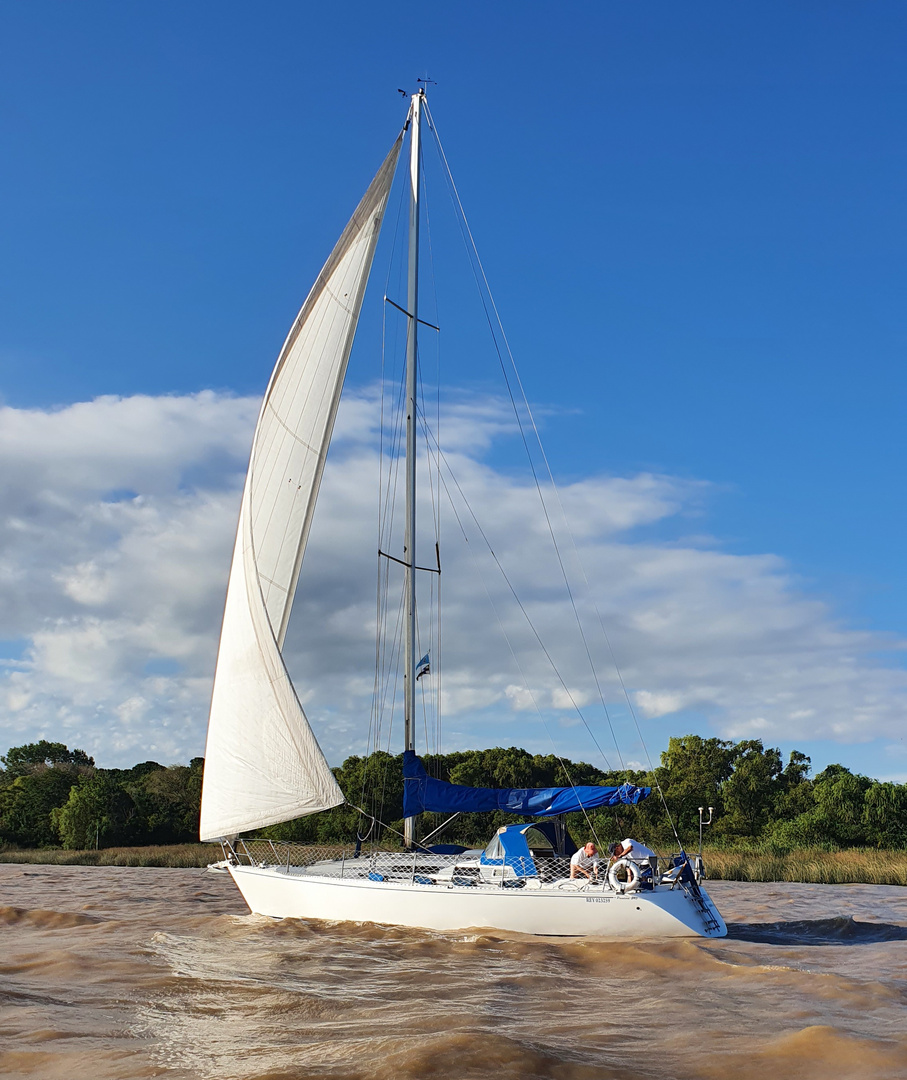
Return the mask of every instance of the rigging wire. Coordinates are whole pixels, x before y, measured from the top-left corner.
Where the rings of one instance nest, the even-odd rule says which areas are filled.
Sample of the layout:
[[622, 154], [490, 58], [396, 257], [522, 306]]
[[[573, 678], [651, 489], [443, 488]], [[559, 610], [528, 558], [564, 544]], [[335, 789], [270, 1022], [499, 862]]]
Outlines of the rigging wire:
[[[443, 462], [496, 566], [533, 634], [546, 659], [577, 714], [588, 729], [583, 713], [566, 683], [524, 604], [506, 571], [499, 560], [489, 539], [479, 521], [442, 450], [436, 445], [436, 451]], [[501, 627], [509, 647], [512, 653], [513, 648], [502, 622]], [[612, 771], [611, 765], [604, 753], [600, 750], [608, 770]], [[450, 500], [449, 489], [445, 486]]]
[[[552, 746], [553, 752], [574, 792], [576, 787], [565, 760], [558, 752], [556, 742], [504, 624], [481, 570], [467, 533], [439, 465], [439, 479], [443, 486], [453, 513], [465, 541], [478, 576], [494, 615], [520, 676], [526, 687], [539, 718]], [[435, 440], [435, 447], [439, 460], [443, 463], [467, 510], [504, 580], [510, 589], [518, 606], [525, 617], [549, 663], [569, 696], [571, 696], [544, 644], [509, 580], [458, 481], [448, 461]], [[587, 825], [597, 844], [601, 846], [593, 822], [581, 800], [577, 799]], [[573, 701], [575, 708], [580, 711]]]
[[[471, 231], [436, 128], [433, 124], [429, 127], [434, 136], [454, 204], [456, 215], [470, 258], [470, 262], [509, 396], [551, 540], [592, 674], [620, 763], [624, 765], [610, 715], [579, 613], [540, 481], [526, 435], [525, 429], [507, 371], [502, 351], [488, 305], [489, 301], [504, 344], [504, 348], [515, 374], [521, 397], [537, 441], [540, 445], [539, 434], [517, 371], [513, 357]], [[584, 719], [587, 730], [602, 758], [608, 760], [593, 732]], [[556, 486], [551, 476], [552, 486]]]
[[[540, 436], [480, 257], [436, 127], [426, 101], [425, 108], [429, 118], [429, 125], [441, 160], [464, 241], [501, 368], [554, 548], [603, 709], [622, 768], [624, 764], [602, 689], [550, 517], [547, 505], [528, 444], [523, 424], [504, 361], [504, 351], [507, 355], [537, 444], [558, 506], [566, 522], [566, 516]], [[597, 604], [595, 610], [624, 696], [647, 760], [648, 766], [673, 832], [680, 845], [680, 839], [646, 743]], [[579, 566], [583, 568], [569, 524], [567, 528]], [[587, 723], [587, 729], [603, 759], [608, 761]], [[498, 332], [504, 346], [503, 353], [498, 338]], [[588, 587], [588, 580], [583, 569], [583, 578]]]

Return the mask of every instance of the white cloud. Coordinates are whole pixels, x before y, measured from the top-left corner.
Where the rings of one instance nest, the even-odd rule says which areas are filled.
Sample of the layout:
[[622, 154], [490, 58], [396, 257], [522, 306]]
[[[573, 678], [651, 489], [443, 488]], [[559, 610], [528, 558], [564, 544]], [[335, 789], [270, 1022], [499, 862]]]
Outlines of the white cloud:
[[[216, 624], [224, 593], [223, 565], [228, 558], [242, 469], [258, 405], [251, 401], [205, 393], [189, 397], [101, 399], [54, 411], [0, 409], [0, 494], [5, 512], [0, 522], [0, 639], [26, 641], [25, 664], [16, 664], [0, 682], [7, 745], [38, 737], [56, 738], [86, 748], [104, 762], [128, 763], [149, 755], [147, 747], [168, 761], [199, 753], [199, 722], [216, 646]], [[167, 680], [146, 672], [146, 667], [165, 658], [172, 660], [182, 673]]]
[[660, 692], [652, 692], [645, 690], [640, 690], [635, 692], [633, 696], [636, 707], [640, 715], [645, 718], [655, 718], [681, 711], [684, 706], [684, 698], [680, 693]]
[[[575, 546], [566, 538], [556, 504], [550, 509], [587, 637], [579, 637], [533, 486], [493, 467], [488, 453], [496, 440], [513, 435], [513, 422], [501, 401], [474, 397], [450, 401], [441, 415], [449, 463], [561, 675], [557, 678], [458, 495], [458, 522], [442, 499], [443, 658], [428, 637], [428, 598], [422, 604], [424, 648], [432, 647], [432, 676], [423, 686], [429, 696], [439, 686], [448, 731], [462, 744], [542, 743], [552, 719], [565, 739], [564, 754], [590, 757], [569, 698], [579, 703], [593, 728], [605, 726], [598, 690], [589, 673], [586, 649], [594, 656], [609, 709], [620, 712], [621, 691], [598, 620], [600, 613], [643, 726], [679, 712], [677, 734], [697, 723], [730, 738], [860, 740], [899, 736], [907, 700], [907, 674], [874, 658], [899, 643], [840, 624], [826, 606], [804, 593], [776, 555], [736, 556], [722, 552], [712, 536], [688, 537], [689, 515], [700, 515], [708, 485], [659, 476], [587, 477], [563, 487], [560, 499], [574, 527]], [[189, 397], [104, 398], [54, 411], [0, 409], [0, 640], [24, 643], [22, 654], [0, 668], [0, 743], [7, 746], [45, 736], [83, 747], [104, 764], [184, 760], [203, 751], [206, 712], [241, 482], [258, 402], [205, 392]], [[288, 662], [306, 707], [332, 761], [363, 749], [374, 679], [376, 411], [373, 396], [352, 394], [341, 409], [288, 641]], [[673, 540], [638, 539], [655, 522]], [[434, 538], [426, 532], [419, 548], [432, 563]]]

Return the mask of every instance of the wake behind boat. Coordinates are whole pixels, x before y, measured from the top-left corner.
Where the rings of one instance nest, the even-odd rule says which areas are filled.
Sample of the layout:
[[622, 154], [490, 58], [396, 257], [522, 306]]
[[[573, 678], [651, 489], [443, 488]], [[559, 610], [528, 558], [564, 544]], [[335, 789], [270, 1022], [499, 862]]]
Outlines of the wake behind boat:
[[[265, 395], [253, 441], [231, 568], [209, 720], [201, 814], [201, 839], [222, 839], [228, 869], [252, 911], [271, 916], [378, 922], [440, 930], [487, 927], [540, 935], [621, 937], [724, 936], [726, 928], [683, 850], [665, 862], [653, 856], [623, 858], [609, 868], [607, 858], [580, 876], [570, 876], [576, 846], [564, 827], [562, 815], [639, 802], [650, 790], [629, 784], [522, 789], [472, 788], [429, 777], [415, 753], [416, 683], [428, 670], [428, 654], [420, 657], [416, 597], [416, 510], [417, 345], [419, 328], [420, 137], [426, 102], [422, 91], [412, 96], [407, 121], [317, 279], [286, 339]], [[404, 850], [338, 850], [238, 839], [240, 834], [338, 807], [345, 800], [309, 725], [285, 665], [282, 650], [353, 340], [397, 163], [406, 133], [410, 136], [407, 306], [394, 304], [406, 318], [406, 497], [403, 544], [399, 556], [380, 553], [403, 568]], [[484, 850], [430, 848], [416, 843], [415, 823], [422, 812], [483, 812], [491, 809], [540, 820], [501, 827]]]

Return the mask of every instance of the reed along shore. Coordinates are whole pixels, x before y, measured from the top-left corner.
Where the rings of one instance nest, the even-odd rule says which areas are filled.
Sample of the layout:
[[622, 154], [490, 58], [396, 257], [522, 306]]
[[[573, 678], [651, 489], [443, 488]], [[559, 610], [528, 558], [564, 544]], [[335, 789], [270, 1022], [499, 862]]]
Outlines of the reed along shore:
[[835, 851], [812, 848], [797, 849], [785, 854], [775, 854], [760, 850], [755, 851], [710, 849], [705, 848], [703, 856], [707, 878], [718, 880], [760, 882], [785, 882], [827, 884], [866, 884], [907, 886], [907, 851], [851, 849]]
[[[812, 848], [797, 849], [784, 854], [777, 854], [758, 849], [726, 849], [705, 847], [703, 855], [706, 877], [713, 880], [760, 882], [792, 882], [812, 884], [867, 884], [907, 886], [907, 851], [854, 849], [834, 851]], [[191, 868], [201, 868], [222, 858], [220, 845], [198, 843], [161, 846], [104, 848], [99, 850], [29, 849], [0, 851], [0, 862], [26, 864]]]

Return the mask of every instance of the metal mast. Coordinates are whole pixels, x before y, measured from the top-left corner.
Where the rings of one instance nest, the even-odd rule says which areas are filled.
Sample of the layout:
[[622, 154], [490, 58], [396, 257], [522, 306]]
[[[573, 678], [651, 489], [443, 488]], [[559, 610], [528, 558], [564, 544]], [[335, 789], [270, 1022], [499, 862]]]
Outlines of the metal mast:
[[[404, 557], [405, 573], [404, 619], [405, 625], [404, 694], [404, 746], [406, 750], [414, 750], [416, 686], [416, 438], [419, 226], [420, 153], [420, 122], [424, 90], [420, 90], [411, 98], [410, 213], [409, 225], [406, 368], [406, 472]], [[409, 817], [404, 820], [404, 837], [407, 848], [413, 844], [414, 818]]]

